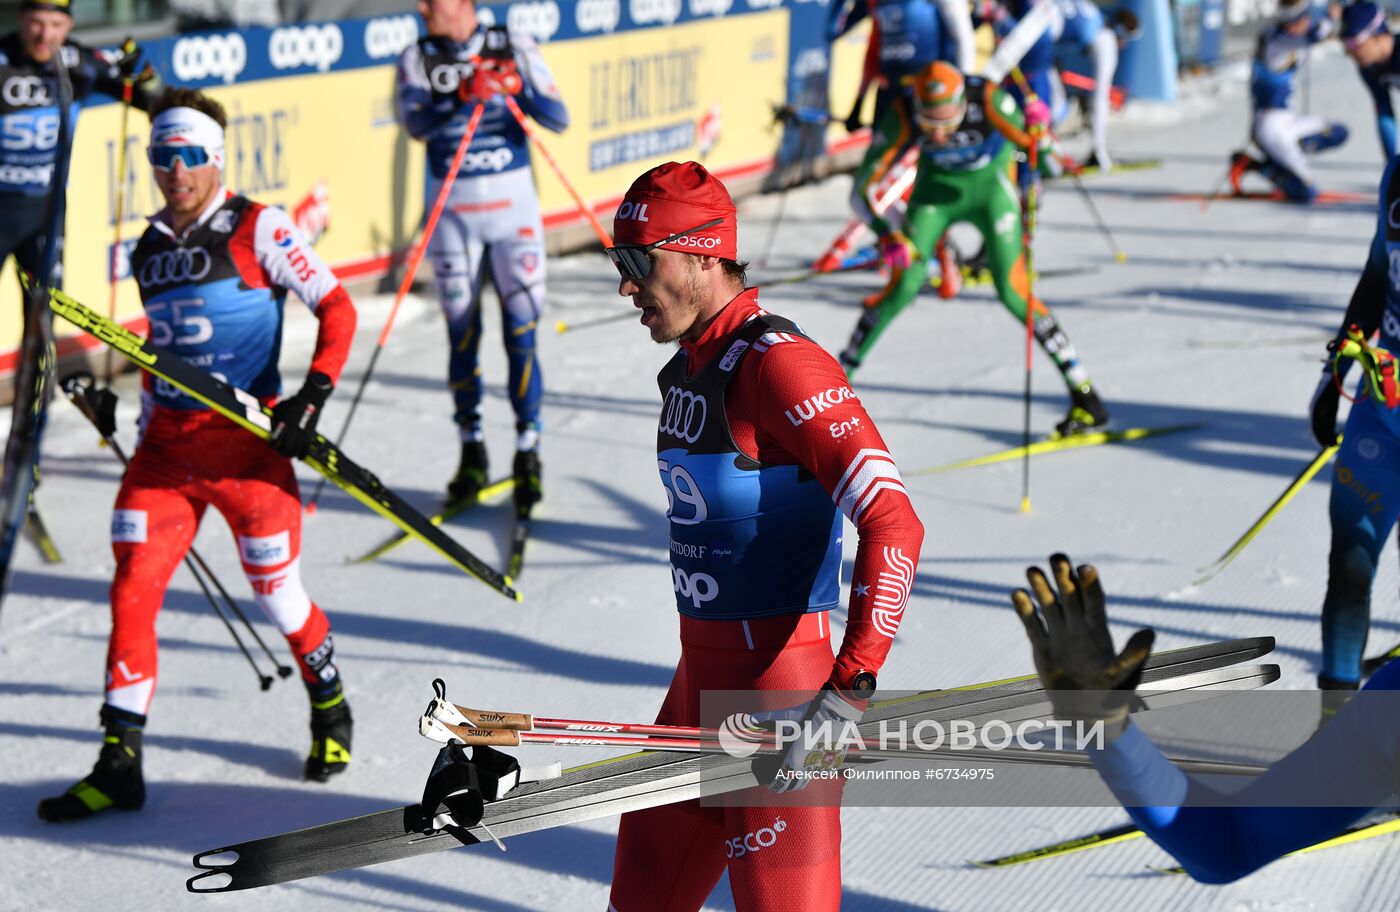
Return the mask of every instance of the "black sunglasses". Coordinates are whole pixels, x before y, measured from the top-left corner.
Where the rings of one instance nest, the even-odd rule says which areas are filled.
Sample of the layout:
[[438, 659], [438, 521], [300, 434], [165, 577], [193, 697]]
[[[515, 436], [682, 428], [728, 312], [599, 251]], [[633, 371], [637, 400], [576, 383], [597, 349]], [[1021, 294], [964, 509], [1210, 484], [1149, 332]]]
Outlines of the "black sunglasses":
[[649, 276], [652, 264], [648, 253], [680, 238], [720, 224], [725, 220], [717, 218], [695, 227], [671, 235], [648, 245], [624, 245], [605, 248], [605, 252], [612, 261], [622, 278], [641, 281]]

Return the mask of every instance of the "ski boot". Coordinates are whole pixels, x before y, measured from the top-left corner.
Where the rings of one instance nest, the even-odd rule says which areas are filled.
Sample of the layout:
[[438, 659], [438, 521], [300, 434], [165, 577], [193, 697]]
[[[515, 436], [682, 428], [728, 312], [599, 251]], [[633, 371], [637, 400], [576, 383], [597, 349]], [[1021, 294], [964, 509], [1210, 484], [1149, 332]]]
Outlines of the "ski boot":
[[109, 808], [130, 811], [139, 810], [144, 804], [145, 790], [141, 767], [142, 733], [146, 716], [103, 705], [100, 717], [105, 727], [104, 743], [92, 772], [61, 795], [41, 800], [37, 807], [38, 816], [45, 821], [60, 822], [84, 819]]
[[480, 440], [462, 441], [460, 460], [456, 475], [447, 486], [449, 503], [463, 500], [474, 500], [487, 482], [488, 459], [484, 442]]
[[542, 469], [538, 451], [534, 449], [519, 451], [515, 454], [513, 466], [514, 484], [514, 502], [518, 512], [527, 511], [542, 499], [541, 470]]
[[305, 779], [309, 781], [325, 782], [333, 775], [343, 772], [350, 762], [353, 722], [347, 701], [340, 684], [336, 681], [327, 700], [318, 700], [313, 696], [310, 727], [312, 741], [309, 755], [305, 764]]
[[1342, 707], [1355, 695], [1359, 688], [1359, 682], [1349, 682], [1332, 679], [1324, 675], [1319, 674], [1317, 680], [1321, 701], [1318, 729], [1325, 727]]
[[936, 288], [940, 298], [947, 300], [955, 298], [961, 290], [963, 282], [961, 256], [955, 245], [945, 236], [936, 243], [936, 255], [940, 270], [940, 278]]
[[985, 246], [978, 253], [962, 262], [961, 267], [961, 273], [966, 287], [975, 287], [992, 283], [993, 279], [987, 257]]
[[1232, 154], [1228, 179], [1235, 195], [1243, 195], [1241, 182], [1245, 174], [1259, 169], [1262, 163], [1254, 159], [1244, 150], [1238, 150]]
[[1071, 392], [1071, 406], [1066, 418], [1057, 424], [1053, 438], [1061, 438], [1103, 429], [1109, 418], [1107, 410], [1090, 383], [1086, 383]]

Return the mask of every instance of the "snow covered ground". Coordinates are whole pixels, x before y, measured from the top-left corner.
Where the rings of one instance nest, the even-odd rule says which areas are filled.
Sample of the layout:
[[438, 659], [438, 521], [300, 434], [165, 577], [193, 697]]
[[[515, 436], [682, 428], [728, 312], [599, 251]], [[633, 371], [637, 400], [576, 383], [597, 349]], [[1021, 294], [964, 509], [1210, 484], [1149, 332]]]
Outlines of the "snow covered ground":
[[[160, 620], [162, 672], [146, 738], [147, 808], [62, 827], [38, 822], [33, 805], [86, 773], [97, 753], [111, 570], [107, 519], [121, 471], [75, 410], [56, 402], [47, 436], [41, 502], [67, 562], [48, 568], [24, 545], [0, 627], [0, 910], [292, 909], [604, 909], [616, 820], [512, 839], [507, 855], [483, 846], [237, 895], [194, 897], [184, 891], [193, 852], [416, 800], [435, 749], [414, 732], [433, 677], [444, 676], [459, 703], [564, 716], [647, 720], [658, 706], [678, 651], [660, 486], [654, 474], [655, 372], [670, 354], [629, 321], [557, 336], [550, 326], [621, 311], [613, 268], [596, 253], [553, 261], [543, 352], [546, 386], [546, 491], [521, 584], [527, 602], [510, 605], [415, 543], [370, 566], [344, 563], [391, 532], [389, 525], [332, 488], [304, 527], [303, 572], [310, 593], [329, 612], [357, 724], [352, 769], [325, 787], [300, 782], [308, 713], [301, 686], [288, 680], [263, 693], [187, 574], [176, 572]], [[916, 470], [1016, 444], [1020, 440], [1022, 334], [985, 288], [947, 304], [929, 295], [905, 313], [862, 370], [856, 388], [896, 454], [928, 532], [914, 594], [881, 685], [922, 690], [1028, 673], [1031, 659], [1005, 595], [1027, 566], [1059, 548], [1102, 569], [1118, 637], [1152, 624], [1161, 648], [1247, 635], [1276, 635], [1284, 686], [1308, 687], [1316, 673], [1328, 537], [1325, 472], [1220, 577], [1196, 589], [1189, 582], [1254, 520], [1316, 451], [1304, 421], [1323, 345], [1340, 319], [1374, 229], [1372, 203], [1311, 208], [1225, 200], [1207, 210], [1174, 194], [1207, 192], [1247, 128], [1242, 87], [1229, 85], [1215, 97], [1192, 95], [1181, 118], [1131, 113], [1114, 136], [1121, 157], [1163, 157], [1164, 167], [1087, 182], [1130, 260], [1116, 265], [1069, 182], [1049, 190], [1036, 251], [1041, 269], [1093, 265], [1094, 273], [1045, 280], [1039, 288], [1073, 339], [1120, 427], [1203, 423], [1195, 432], [1035, 460], [1031, 515], [1019, 514], [1019, 464], [926, 476]], [[1008, 871], [971, 870], [964, 861], [1027, 848], [1123, 821], [1120, 809], [859, 809], [845, 810], [845, 908], [868, 910], [1383, 910], [1400, 903], [1400, 857], [1391, 838], [1279, 863], [1235, 885], [1213, 888], [1145, 873], [1166, 856], [1144, 840]], [[344, 449], [417, 504], [431, 507], [456, 463], [442, 329], [434, 302], [413, 298], [402, 315]], [[1351, 63], [1335, 52], [1313, 63], [1312, 105], [1349, 125], [1351, 143], [1315, 163], [1324, 188], [1373, 195], [1382, 165], [1369, 108]], [[834, 350], [842, 347], [876, 276], [857, 274], [773, 287], [761, 299]], [[847, 177], [792, 192], [764, 278], [800, 271], [846, 221]], [[499, 471], [508, 471], [512, 433], [496, 315], [488, 312], [489, 443]], [[511, 517], [505, 505], [478, 510], [451, 532], [493, 563], [502, 560]], [[337, 429], [390, 300], [360, 295], [361, 331], [346, 385], [322, 427]], [[247, 596], [226, 526], [212, 514], [196, 545], [235, 594]], [[1400, 639], [1394, 561], [1382, 561], [1372, 647]], [[1043, 433], [1064, 413], [1065, 394], [1042, 357], [1037, 363], [1034, 425]], [[767, 239], [776, 196], [744, 203], [740, 247], [755, 260]], [[311, 319], [293, 307], [284, 370], [294, 386], [309, 360]], [[123, 382], [122, 440], [130, 446], [136, 398], [130, 378]], [[538, 749], [530, 755], [581, 762], [597, 754]], [[731, 907], [723, 883], [710, 903]]]

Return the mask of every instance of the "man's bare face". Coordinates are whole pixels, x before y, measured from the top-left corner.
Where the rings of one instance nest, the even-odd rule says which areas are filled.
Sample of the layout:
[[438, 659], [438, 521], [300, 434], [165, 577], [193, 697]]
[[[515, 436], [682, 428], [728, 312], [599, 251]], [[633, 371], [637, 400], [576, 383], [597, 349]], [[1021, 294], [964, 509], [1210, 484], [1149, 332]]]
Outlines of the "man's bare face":
[[658, 249], [648, 253], [652, 263], [650, 274], [644, 279], [625, 278], [619, 284], [619, 294], [632, 298], [634, 306], [642, 310], [640, 321], [648, 330], [653, 341], [663, 344], [696, 337], [708, 296], [698, 257], [690, 254]]
[[26, 53], [37, 63], [47, 63], [52, 57], [54, 47], [62, 45], [67, 38], [73, 24], [70, 16], [54, 10], [26, 10], [19, 14], [21, 40]]

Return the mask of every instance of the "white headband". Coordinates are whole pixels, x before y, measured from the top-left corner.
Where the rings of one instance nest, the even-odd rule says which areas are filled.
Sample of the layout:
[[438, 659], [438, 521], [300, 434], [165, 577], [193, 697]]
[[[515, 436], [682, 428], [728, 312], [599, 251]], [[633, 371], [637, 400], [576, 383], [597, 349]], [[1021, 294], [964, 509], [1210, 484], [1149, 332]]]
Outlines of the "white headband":
[[188, 107], [174, 107], [164, 111], [153, 120], [150, 137], [150, 145], [191, 145], [204, 147], [208, 152], [215, 166], [222, 171], [224, 164], [224, 131], [215, 120], [202, 112]]

